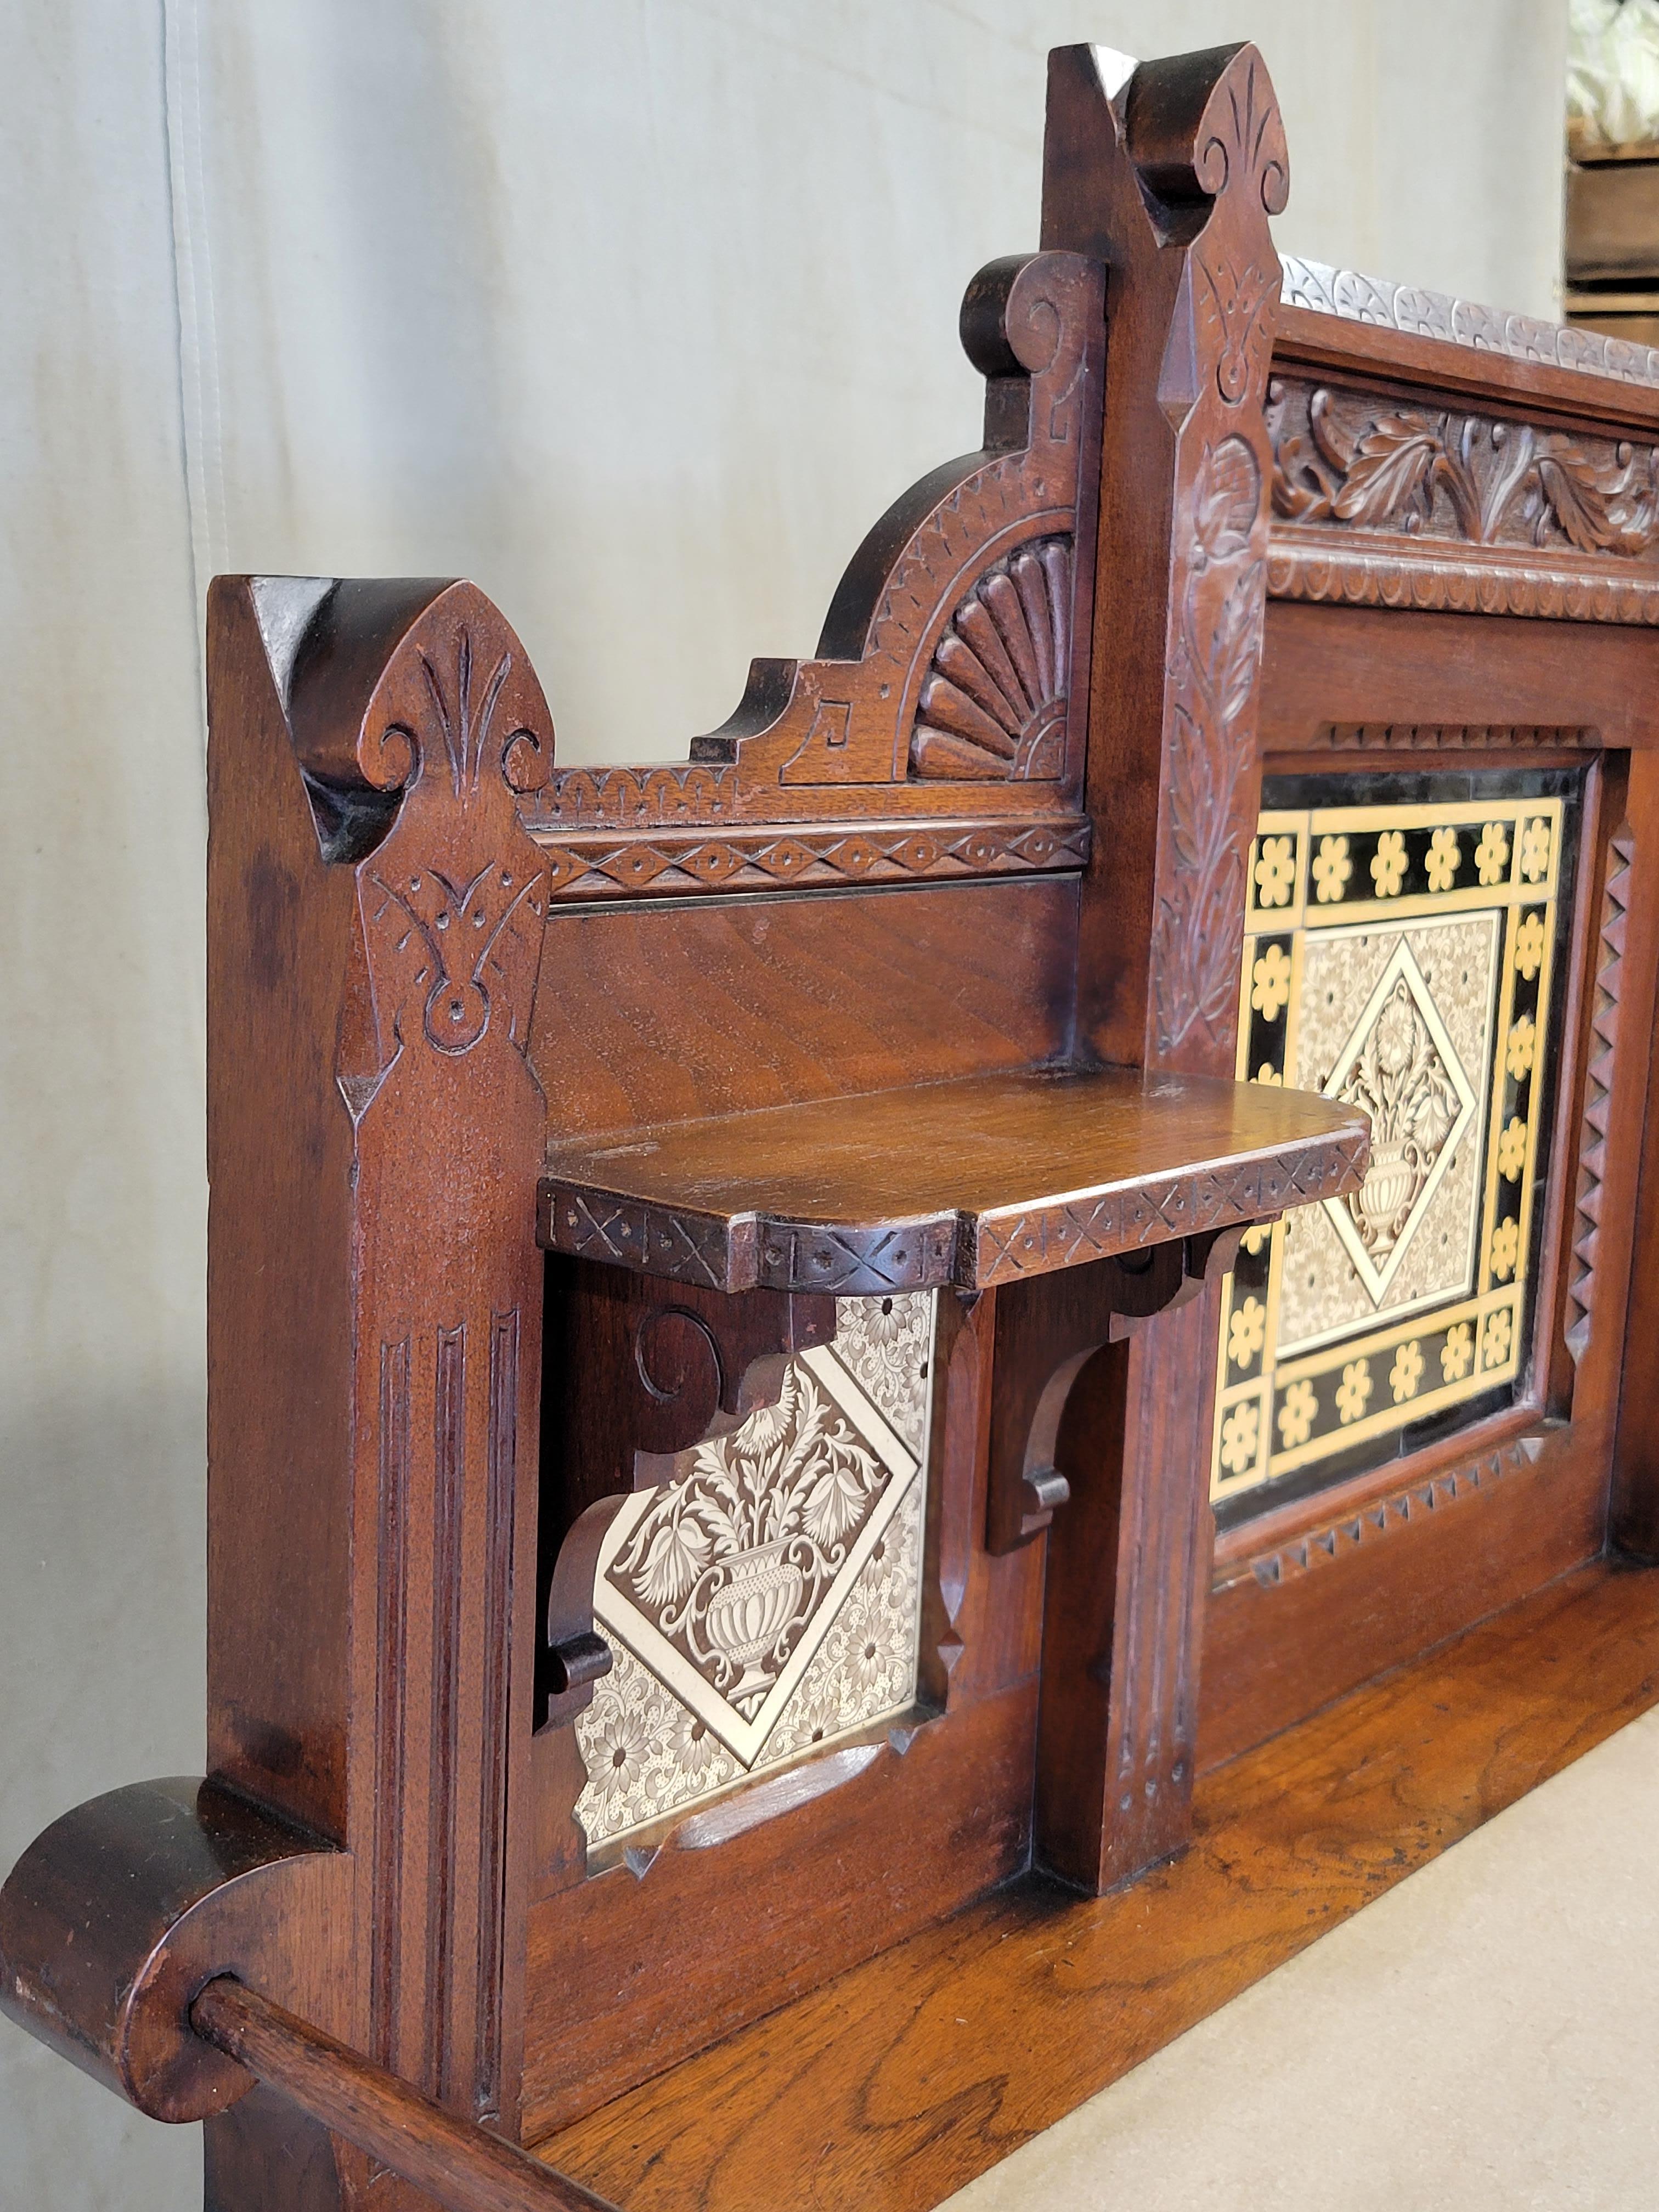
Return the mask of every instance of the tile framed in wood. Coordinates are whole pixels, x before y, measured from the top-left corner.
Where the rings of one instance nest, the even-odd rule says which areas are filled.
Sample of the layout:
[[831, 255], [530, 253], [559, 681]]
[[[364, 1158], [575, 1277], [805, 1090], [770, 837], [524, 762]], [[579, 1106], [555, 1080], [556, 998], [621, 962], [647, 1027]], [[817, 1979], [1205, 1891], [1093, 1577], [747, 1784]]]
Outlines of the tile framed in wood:
[[838, 1300], [836, 1341], [791, 1361], [780, 1398], [728, 1433], [678, 1455], [672, 1480], [632, 1495], [608, 1530], [596, 1573], [595, 1625], [611, 1647], [614, 1665], [575, 1725], [588, 1779], [575, 1808], [598, 1866], [643, 1828], [910, 1707], [915, 1701], [935, 1295]]
[[1316, 1091], [1362, 1107], [1373, 1121], [1372, 1162], [1361, 1191], [1307, 1207], [1248, 1238], [1225, 1288], [1219, 1337], [1212, 1492], [1222, 1526], [1409, 1452], [1513, 1401], [1528, 1371], [1547, 1156], [1583, 772], [1501, 769], [1446, 774], [1268, 778], [1250, 860], [1237, 1065], [1240, 1079]]

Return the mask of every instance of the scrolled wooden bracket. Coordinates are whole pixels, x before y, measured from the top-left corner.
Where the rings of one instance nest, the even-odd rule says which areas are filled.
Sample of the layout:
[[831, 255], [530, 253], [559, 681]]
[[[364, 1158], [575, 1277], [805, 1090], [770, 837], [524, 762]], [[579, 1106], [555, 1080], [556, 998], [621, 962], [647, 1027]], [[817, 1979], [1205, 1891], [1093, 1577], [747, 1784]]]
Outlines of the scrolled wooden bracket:
[[1183, 1305], [1231, 1266], [1246, 1225], [1165, 1243], [1139, 1254], [1103, 1261], [999, 1291], [994, 1338], [995, 1382], [989, 1435], [987, 1546], [994, 1555], [1012, 1551], [1046, 1530], [1072, 1495], [1073, 1474], [1057, 1464], [1060, 1430], [1072, 1389], [1087, 1362], [1106, 1343], [1121, 1340], [1146, 1317]]
[[337, 1996], [323, 1946], [285, 1943], [284, 1931], [303, 1925], [349, 1930], [352, 1857], [269, 1818], [243, 1798], [210, 1782], [185, 1778], [127, 1786], [87, 1802], [52, 1823], [22, 1855], [0, 1893], [0, 2010], [154, 2119], [176, 2123], [202, 2121], [228, 2109], [252, 2086], [246, 2073], [191, 2033], [189, 2005], [205, 1978], [216, 1972], [247, 1972], [320, 2019], [334, 2018]]

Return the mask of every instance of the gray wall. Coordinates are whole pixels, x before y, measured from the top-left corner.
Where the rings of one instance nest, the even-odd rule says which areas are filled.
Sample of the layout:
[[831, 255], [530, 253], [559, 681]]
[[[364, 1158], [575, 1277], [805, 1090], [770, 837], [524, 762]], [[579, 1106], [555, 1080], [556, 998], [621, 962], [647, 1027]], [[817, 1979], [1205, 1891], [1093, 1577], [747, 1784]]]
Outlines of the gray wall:
[[[0, 1863], [65, 1806], [125, 1779], [200, 1767], [203, 1686], [203, 811], [198, 596], [215, 568], [472, 574], [520, 628], [553, 702], [563, 758], [673, 757], [733, 704], [750, 653], [806, 652], [846, 554], [906, 481], [977, 439], [977, 387], [953, 336], [961, 287], [984, 258], [1035, 244], [1045, 49], [1086, 36], [1145, 54], [1255, 36], [1279, 88], [1293, 160], [1286, 249], [1547, 314], [1557, 270], [1564, 9], [1552, 0], [12, 0], [0, 99], [0, 514], [3, 519], [0, 962], [13, 992], [0, 1085], [4, 1232], [0, 1285]], [[198, 2199], [196, 2136], [156, 2129], [0, 2023], [0, 2212], [178, 2212]]]

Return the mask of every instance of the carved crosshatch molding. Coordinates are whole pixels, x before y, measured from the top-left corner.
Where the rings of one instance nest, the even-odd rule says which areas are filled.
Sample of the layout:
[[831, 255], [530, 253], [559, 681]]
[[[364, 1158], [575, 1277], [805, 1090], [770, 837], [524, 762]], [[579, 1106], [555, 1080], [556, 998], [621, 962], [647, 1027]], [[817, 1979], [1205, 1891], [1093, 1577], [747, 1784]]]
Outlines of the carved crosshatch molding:
[[[1360, 1107], [1371, 1117], [1371, 1157], [1363, 1186], [1248, 1237], [1227, 1285], [1221, 1316], [1212, 1483], [1217, 1505], [1237, 1518], [1257, 1491], [1297, 1492], [1403, 1449], [1398, 1439], [1468, 1405], [1485, 1409], [1525, 1371], [1546, 1156], [1545, 1102], [1574, 825], [1573, 779], [1559, 772], [1492, 770], [1466, 775], [1463, 796], [1388, 799], [1366, 778], [1352, 803], [1296, 809], [1269, 799], [1255, 841], [1241, 986], [1240, 1078], [1319, 1091]], [[1328, 801], [1342, 786], [1328, 778], [1277, 781], [1279, 799], [1313, 787]]]
[[588, 1780], [575, 1810], [592, 1848], [616, 1846], [635, 1831], [914, 1704], [919, 1662], [922, 1546], [934, 1308], [932, 1293], [839, 1301], [834, 1347], [807, 1351], [789, 1364], [779, 1399], [726, 1434], [678, 1455], [672, 1480], [632, 1495], [611, 1523], [599, 1555], [592, 1616], [615, 1660], [575, 1726]]

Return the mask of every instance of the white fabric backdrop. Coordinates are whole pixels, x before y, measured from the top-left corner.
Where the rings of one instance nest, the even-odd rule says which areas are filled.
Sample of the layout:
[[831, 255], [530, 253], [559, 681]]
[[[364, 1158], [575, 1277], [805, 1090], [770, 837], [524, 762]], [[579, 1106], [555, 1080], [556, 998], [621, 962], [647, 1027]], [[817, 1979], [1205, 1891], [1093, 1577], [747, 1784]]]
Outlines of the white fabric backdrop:
[[[473, 575], [520, 629], [551, 698], [564, 758], [672, 757], [733, 704], [750, 653], [808, 651], [840, 567], [871, 520], [915, 474], [975, 441], [978, 388], [953, 336], [961, 288], [981, 260], [1035, 244], [1045, 49], [1084, 36], [1146, 54], [1254, 35], [1280, 90], [1293, 161], [1287, 249], [1547, 314], [1559, 261], [1564, 9], [1551, 0], [9, 0], [0, 102], [0, 483], [3, 483], [0, 957], [14, 993], [0, 1082], [4, 1236], [0, 1285], [0, 1864], [66, 1805], [125, 1779], [199, 1767], [202, 1704], [203, 830], [198, 596], [215, 568]], [[0, 2024], [0, 2212], [179, 2212], [196, 2194], [197, 2139], [156, 2129]]]

